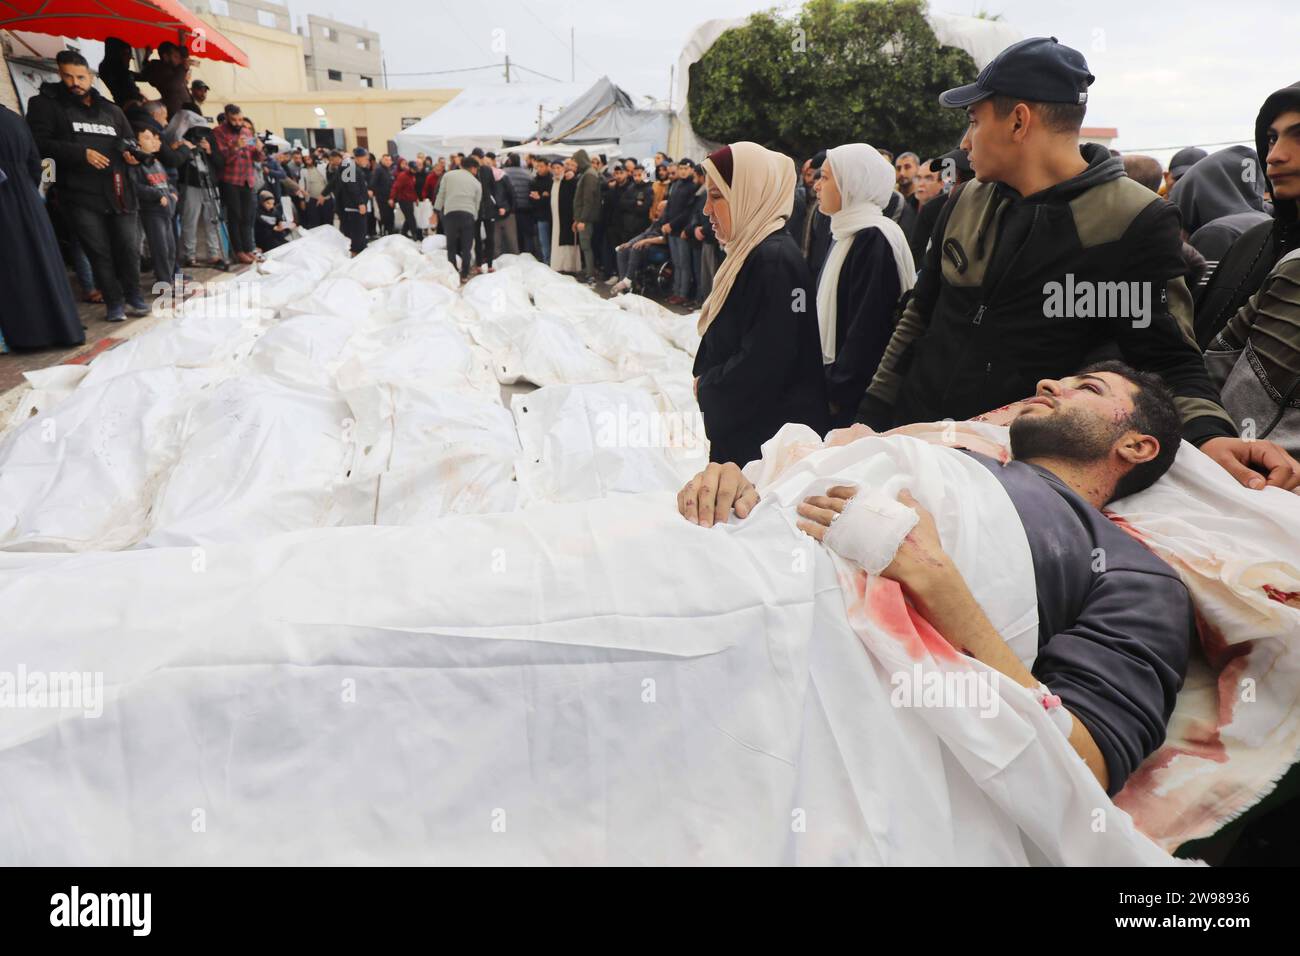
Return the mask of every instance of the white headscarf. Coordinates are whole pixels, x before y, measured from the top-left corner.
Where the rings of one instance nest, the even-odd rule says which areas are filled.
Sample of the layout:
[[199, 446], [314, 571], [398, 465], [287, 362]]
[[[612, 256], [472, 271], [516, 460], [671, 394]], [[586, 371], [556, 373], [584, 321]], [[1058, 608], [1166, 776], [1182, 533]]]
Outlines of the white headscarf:
[[790, 158], [751, 142], [731, 143], [732, 172], [730, 184], [720, 173], [711, 156], [703, 162], [707, 175], [730, 205], [732, 234], [723, 245], [726, 255], [714, 278], [711, 292], [703, 304], [697, 328], [701, 337], [721, 309], [747, 257], [766, 237], [783, 228], [792, 211], [796, 178], [794, 163]]
[[831, 215], [832, 244], [820, 276], [817, 294], [817, 306], [824, 364], [831, 364], [836, 357], [837, 297], [840, 272], [857, 232], [867, 228], [878, 228], [890, 244], [898, 271], [901, 293], [914, 287], [916, 274], [910, 247], [900, 226], [882, 213], [895, 187], [895, 170], [874, 147], [859, 142], [835, 147], [827, 152], [826, 163], [830, 165], [842, 199], [841, 210]]

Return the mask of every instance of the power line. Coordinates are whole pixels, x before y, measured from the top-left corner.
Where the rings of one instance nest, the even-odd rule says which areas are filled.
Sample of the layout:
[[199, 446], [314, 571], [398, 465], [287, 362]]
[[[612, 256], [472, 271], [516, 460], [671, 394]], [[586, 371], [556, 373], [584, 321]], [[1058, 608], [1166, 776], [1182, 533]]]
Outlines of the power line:
[[[505, 65], [504, 61], [480, 66], [430, 71], [386, 72], [385, 77], [402, 77], [444, 75], [458, 73], [500, 69]], [[557, 78], [522, 65], [512, 59], [509, 64], [512, 69], [523, 70], [554, 82], [564, 82]], [[361, 76], [370, 76], [374, 74], [355, 71], [329, 69], [329, 71], [344, 75]], [[328, 68], [312, 66], [311, 72], [326, 72]], [[318, 92], [329, 92], [328, 88]]]
[[[385, 77], [443, 75], [455, 73], [498, 69], [504, 64], [498, 63], [481, 66], [432, 71], [400, 72], [385, 72]], [[359, 71], [337, 70], [326, 67], [318, 67], [314, 65], [307, 72], [335, 72], [343, 75], [364, 76], [373, 76], [373, 73], [364, 73]], [[327, 88], [317, 92], [328, 92]], [[512, 62], [512, 67], [518, 65]]]
[[[531, 9], [526, 0], [520, 0], [520, 6], [542, 26], [550, 36], [576, 56], [576, 52], [570, 44], [554, 33], [546, 22]], [[597, 69], [583, 57], [576, 57], [587, 69], [598, 75], [602, 75], [603, 71]]]
[[555, 82], [562, 82], [562, 81], [554, 77], [521, 65], [518, 62], [512, 61], [511, 66], [542, 77]]
[[[499, 69], [504, 65], [501, 63], [488, 64], [490, 65], [444, 70], [389, 73], [388, 76], [413, 76], [442, 75], [454, 73], [478, 71], [492, 69]], [[518, 64], [512, 63], [511, 66], [518, 66]]]
[[477, 48], [481, 52], [485, 55], [490, 55], [471, 35], [455, 15], [453, 4], [443, 4], [443, 10], [455, 25], [459, 32]]
[[[1129, 153], [1148, 151], [1176, 150], [1184, 148], [1183, 144], [1167, 146], [1126, 147], [1122, 152]], [[1208, 143], [1196, 144], [1201, 147], [1209, 147], [1238, 145], [1247, 141], [1243, 139], [1213, 143]]]

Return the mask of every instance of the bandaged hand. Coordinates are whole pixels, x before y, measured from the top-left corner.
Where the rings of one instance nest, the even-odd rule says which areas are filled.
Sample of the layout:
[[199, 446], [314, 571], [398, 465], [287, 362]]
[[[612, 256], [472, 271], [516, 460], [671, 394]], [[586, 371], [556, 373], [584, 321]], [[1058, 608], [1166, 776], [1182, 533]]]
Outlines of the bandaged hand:
[[811, 496], [798, 506], [799, 529], [822, 542], [841, 556], [858, 563], [867, 571], [896, 581], [913, 593], [922, 593], [955, 570], [943, 547], [932, 515], [906, 490], [901, 491], [897, 501], [865, 493], [860, 501], [854, 502], [858, 489], [846, 486], [834, 486], [823, 496]]
[[745, 518], [759, 501], [758, 491], [735, 463], [710, 463], [705, 470], [696, 475], [678, 494], [677, 502], [679, 511], [688, 521], [705, 527], [726, 523], [733, 509], [738, 518]]

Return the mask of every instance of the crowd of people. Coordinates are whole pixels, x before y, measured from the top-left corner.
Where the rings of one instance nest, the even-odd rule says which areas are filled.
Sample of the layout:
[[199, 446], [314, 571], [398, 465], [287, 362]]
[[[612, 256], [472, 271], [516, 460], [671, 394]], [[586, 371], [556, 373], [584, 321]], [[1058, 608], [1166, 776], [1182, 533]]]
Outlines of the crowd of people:
[[[1300, 171], [1300, 90], [1288, 86], [1267, 99], [1256, 121], [1256, 148], [1184, 149], [1168, 164], [1078, 141], [1091, 77], [1081, 55], [1053, 41], [1031, 40], [1003, 51], [975, 84], [989, 95], [965, 105], [946, 93], [943, 106], [966, 109], [971, 124], [959, 148], [931, 158], [850, 142], [801, 160], [739, 143], [700, 162], [659, 153], [650, 159], [473, 151], [410, 159], [367, 152], [275, 147], [233, 103], [205, 121], [206, 84], [189, 81], [185, 50], [167, 44], [136, 74], [129, 47], [110, 41], [99, 74], [116, 102], [100, 95], [87, 62], [74, 51], [58, 55], [59, 83], [46, 83], [28, 104], [27, 125], [5, 116], [10, 184], [2, 198], [28, 233], [8, 279], [5, 339], [18, 348], [77, 344], [82, 338], [64, 258], [86, 298], [103, 301], [110, 322], [146, 313], [140, 282], [142, 247], [158, 280], [182, 279], [190, 266], [252, 262], [305, 228], [337, 222], [358, 254], [375, 235], [441, 236], [462, 279], [493, 268], [498, 255], [524, 252], [607, 292], [658, 291], [657, 281], [671, 273], [670, 305], [701, 309], [698, 394], [716, 461], [749, 461], [779, 424], [797, 420], [818, 428], [970, 417], [1034, 392], [1037, 382], [1092, 361], [1118, 359], [1161, 376], [1178, 402], [1186, 436], [1244, 480], [1277, 481], [1300, 446], [1300, 273], [1294, 255]], [[1093, 312], [1054, 308], [1048, 290], [1068, 279], [1068, 294], [1087, 292]], [[1126, 286], [1121, 310], [1105, 313], [1116, 282]], [[160, 95], [148, 101], [137, 82], [151, 83]]]
[[749, 144], [734, 144], [704, 161], [705, 205], [724, 253], [702, 313], [697, 389], [715, 461], [745, 463], [784, 422], [799, 421], [821, 431], [862, 421], [880, 430], [906, 423], [970, 418], [1035, 393], [1039, 381], [1066, 375], [1089, 363], [1120, 359], [1139, 371], [1158, 374], [1174, 396], [1186, 437], [1245, 483], [1295, 486], [1300, 472], [1291, 454], [1300, 453], [1300, 310], [1297, 306], [1296, 200], [1300, 193], [1300, 87], [1286, 87], [1267, 99], [1256, 120], [1257, 148], [1180, 152], [1166, 173], [1152, 157], [1126, 156], [1079, 140], [1090, 76], [1082, 55], [1051, 40], [1031, 39], [1002, 52], [965, 94], [946, 93], [942, 105], [965, 109], [971, 122], [959, 150], [925, 160], [905, 151], [896, 156], [862, 143], [834, 147], [804, 161], [798, 185], [790, 158]]
[[1300, 488], [1300, 306], [1296, 219], [1300, 193], [1300, 83], [1268, 96], [1255, 121], [1257, 148], [1175, 156], [1168, 178], [1150, 157], [1122, 157], [1079, 138], [1092, 76], [1082, 55], [1051, 38], [1030, 38], [1003, 50], [971, 84], [944, 92], [939, 104], [968, 114], [961, 157], [886, 156], [868, 144], [837, 145], [805, 163], [802, 223], [792, 160], [754, 143], [732, 143], [705, 159], [706, 209], [725, 254], [701, 313], [695, 384], [713, 463], [679, 492], [678, 508], [687, 519], [706, 527], [750, 514], [759, 493], [741, 469], [786, 422], [803, 423], [824, 436], [833, 426], [871, 426], [836, 438], [836, 445], [902, 425], [991, 417], [1009, 419], [1010, 460], [966, 452], [992, 473], [1019, 515], [1034, 561], [1040, 621], [1039, 651], [1031, 669], [1018, 660], [982, 613], [925, 511], [912, 497], [854, 507], [859, 488], [835, 486], [799, 504], [800, 528], [845, 556], [866, 559], [872, 534], [905, 513], [912, 529], [877, 572], [895, 581], [948, 642], [1063, 709], [1062, 733], [1109, 793], [1114, 793], [1163, 739], [1194, 639], [1192, 600], [1170, 568], [1105, 518], [1103, 507], [1151, 486], [1170, 468], [1183, 440], [1196, 446], [1246, 488]]
[[[694, 385], [713, 463], [680, 493], [679, 508], [704, 526], [749, 513], [758, 494], [740, 470], [783, 425], [800, 422], [819, 434], [864, 423], [874, 429], [975, 417], [1025, 401], [1010, 429], [1012, 462], [982, 459], [1020, 512], [1035, 556], [1044, 639], [1033, 674], [1009, 659], [924, 524], [888, 568], [945, 636], [1026, 686], [1047, 683], [1072, 714], [1070, 741], [1111, 793], [1160, 742], [1187, 665], [1191, 607], [1178, 578], [1100, 515], [1107, 503], [1147, 488], [1169, 470], [1182, 440], [1196, 446], [1246, 488], [1300, 488], [1300, 484], [1300, 83], [1279, 88], [1257, 109], [1254, 148], [1182, 149], [1169, 164], [1079, 141], [1092, 76], [1083, 55], [1051, 38], [1029, 38], [1002, 51], [971, 84], [943, 93], [939, 106], [964, 111], [969, 124], [959, 148], [930, 158], [860, 142], [835, 145], [799, 161], [755, 143], [733, 142], [697, 162], [660, 153], [651, 161], [474, 150], [442, 157], [372, 157], [367, 150], [275, 150], [233, 103], [211, 125], [201, 121], [206, 86], [185, 83], [183, 50], [167, 48], [138, 75], [129, 70], [130, 52], [110, 43], [100, 73], [117, 103], [100, 96], [83, 57], [59, 54], [60, 83], [46, 84], [28, 106], [27, 124], [0, 110], [0, 212], [20, 230], [0, 286], [11, 346], [73, 344], [82, 336], [55, 233], [64, 235], [83, 294], [100, 296], [112, 322], [143, 313], [139, 256], [142, 232], [156, 278], [180, 276], [194, 263], [248, 262], [290, 239], [286, 205], [304, 228], [338, 222], [356, 255], [377, 234], [444, 235], [448, 258], [465, 282], [506, 254], [524, 253], [613, 294], [650, 288], [647, 277], [671, 271], [670, 305], [700, 309]], [[853, 489], [834, 488], [799, 507], [806, 531], [821, 539], [853, 498]], [[1103, 586], [1083, 571], [1099, 547], [1123, 559]], [[42, 158], [54, 161], [42, 209]], [[160, 99], [144, 100], [137, 79], [154, 84]]]

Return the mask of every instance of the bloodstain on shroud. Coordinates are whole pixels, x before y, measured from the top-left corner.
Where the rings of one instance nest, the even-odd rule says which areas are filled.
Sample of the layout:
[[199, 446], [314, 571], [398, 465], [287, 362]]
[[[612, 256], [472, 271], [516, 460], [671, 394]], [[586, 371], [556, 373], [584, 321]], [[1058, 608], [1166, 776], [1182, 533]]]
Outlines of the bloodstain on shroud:
[[858, 616], [866, 618], [903, 645], [905, 652], [914, 660], [920, 660], [929, 655], [939, 660], [959, 660], [962, 655], [907, 601], [900, 585], [895, 581], [877, 576], [873, 578], [860, 568], [853, 575], [853, 591], [855, 598], [848, 607], [849, 617]]

